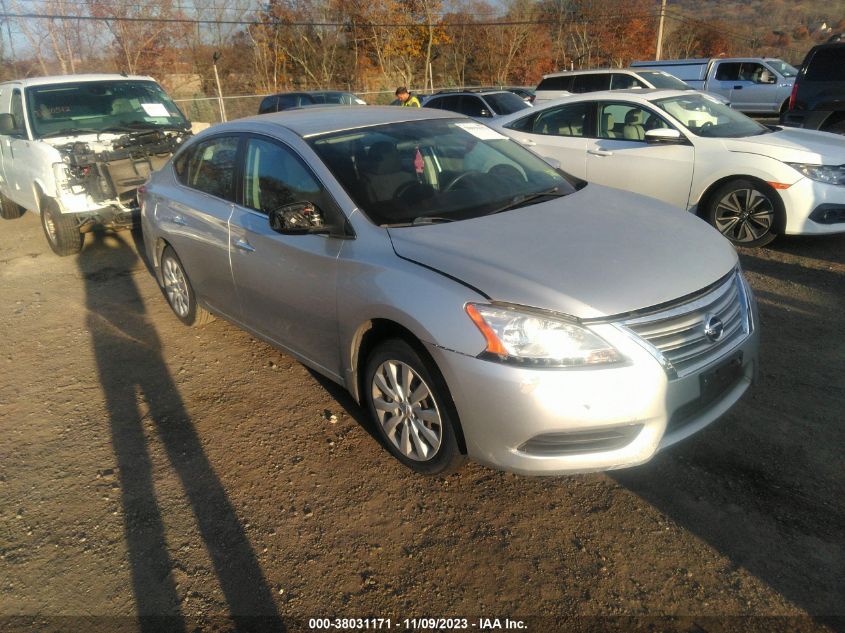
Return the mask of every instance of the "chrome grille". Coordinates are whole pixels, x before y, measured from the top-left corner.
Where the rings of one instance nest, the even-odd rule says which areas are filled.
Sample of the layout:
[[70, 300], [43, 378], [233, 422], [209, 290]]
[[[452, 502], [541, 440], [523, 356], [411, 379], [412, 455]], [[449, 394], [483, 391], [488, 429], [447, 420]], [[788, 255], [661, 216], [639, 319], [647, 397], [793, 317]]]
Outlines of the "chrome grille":
[[[651, 314], [623, 321], [622, 325], [650, 345], [652, 350], [670, 371], [679, 377], [690, 374], [720, 357], [748, 336], [751, 328], [748, 298], [740, 272], [736, 272], [715, 288], [680, 304]], [[718, 328], [721, 323], [721, 334], [716, 337], [712, 336]], [[709, 337], [707, 332], [708, 324], [714, 326]]]

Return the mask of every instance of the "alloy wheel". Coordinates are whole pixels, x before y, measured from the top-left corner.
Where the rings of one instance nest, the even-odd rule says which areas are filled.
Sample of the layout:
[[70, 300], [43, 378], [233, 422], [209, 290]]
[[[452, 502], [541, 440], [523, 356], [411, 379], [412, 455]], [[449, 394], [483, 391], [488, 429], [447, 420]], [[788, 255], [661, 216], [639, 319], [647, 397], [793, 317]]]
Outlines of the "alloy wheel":
[[393, 444], [404, 456], [415, 461], [428, 461], [436, 455], [443, 439], [443, 424], [437, 404], [429, 387], [418, 373], [409, 365], [397, 360], [387, 360], [380, 365], [373, 376], [371, 388], [373, 402], [379, 423], [387, 436]]
[[775, 213], [771, 200], [765, 195], [755, 189], [738, 189], [731, 191], [721, 198], [716, 206], [714, 219], [716, 228], [727, 238], [737, 243], [746, 243], [758, 240], [767, 234], [771, 229], [774, 221]]
[[171, 257], [166, 257], [163, 263], [163, 277], [166, 295], [171, 306], [178, 316], [186, 318], [189, 312], [190, 306], [190, 299], [187, 281], [180, 265]]

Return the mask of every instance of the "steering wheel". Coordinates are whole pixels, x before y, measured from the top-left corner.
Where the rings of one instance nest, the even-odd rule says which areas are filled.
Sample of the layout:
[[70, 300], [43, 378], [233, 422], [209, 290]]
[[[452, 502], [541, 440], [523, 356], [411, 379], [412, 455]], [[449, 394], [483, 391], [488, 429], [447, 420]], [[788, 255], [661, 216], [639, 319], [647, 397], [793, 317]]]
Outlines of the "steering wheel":
[[499, 179], [517, 182], [525, 182], [525, 178], [519, 170], [511, 165], [503, 164], [498, 164], [491, 167], [486, 173]]
[[713, 123], [710, 121], [704, 121], [706, 122], [702, 123], [699, 129], [704, 130], [713, 127]]
[[458, 185], [470, 179], [481, 175], [481, 173], [477, 171], [468, 171], [460, 174], [451, 181], [443, 188], [443, 192], [449, 192], [457, 188]]
[[422, 199], [430, 197], [434, 191], [432, 186], [427, 183], [422, 183], [415, 181], [408, 181], [397, 188], [393, 195], [394, 199], [402, 200], [406, 196]]

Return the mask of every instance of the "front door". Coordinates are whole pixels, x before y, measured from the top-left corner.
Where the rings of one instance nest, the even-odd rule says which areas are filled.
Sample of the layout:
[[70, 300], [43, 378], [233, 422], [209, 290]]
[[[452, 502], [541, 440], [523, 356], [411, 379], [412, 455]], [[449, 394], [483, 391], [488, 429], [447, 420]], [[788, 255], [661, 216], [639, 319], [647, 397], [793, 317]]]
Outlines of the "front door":
[[587, 150], [586, 180], [593, 182], [653, 197], [685, 210], [687, 209], [694, 168], [694, 147], [684, 144], [650, 144], [645, 141], [645, 132], [651, 129], [671, 126], [658, 113], [634, 103], [606, 103], [599, 104], [599, 115], [598, 138], [590, 139]]
[[243, 325], [273, 343], [286, 349], [325, 372], [340, 377], [340, 358], [338, 346], [336, 291], [338, 257], [344, 241], [327, 235], [282, 235], [269, 226], [269, 211], [294, 202], [307, 201], [319, 206], [330, 223], [340, 221], [340, 212], [312, 172], [290, 147], [273, 139], [255, 136], [247, 139], [242, 180], [242, 205], [235, 206], [230, 223], [231, 232], [230, 243], [233, 276], [241, 302]]
[[43, 162], [32, 141], [29, 140], [26, 124], [22, 94], [20, 88], [14, 88], [11, 92], [8, 108], [1, 111], [11, 113], [14, 128], [12, 132], [0, 138], [0, 152], [2, 152], [3, 184], [2, 189], [5, 195], [19, 205], [29, 210], [38, 209], [33, 183], [42, 175], [37, 171]]

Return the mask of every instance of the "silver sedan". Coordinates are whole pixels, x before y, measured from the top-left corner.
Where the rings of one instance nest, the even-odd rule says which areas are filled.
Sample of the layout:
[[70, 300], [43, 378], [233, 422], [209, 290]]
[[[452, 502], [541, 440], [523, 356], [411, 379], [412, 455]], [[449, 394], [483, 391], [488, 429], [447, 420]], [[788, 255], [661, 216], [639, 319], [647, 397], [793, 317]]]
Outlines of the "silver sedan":
[[645, 462], [659, 450], [702, 429], [726, 412], [748, 388], [757, 370], [758, 330], [754, 302], [731, 245], [706, 223], [653, 200], [587, 183], [565, 174], [515, 142], [480, 123], [447, 112], [401, 108], [353, 108], [343, 110], [315, 108], [219, 124], [193, 138], [144, 186], [141, 197], [146, 248], [171, 307], [183, 324], [197, 325], [218, 314], [347, 388], [371, 414], [388, 450], [406, 466], [429, 475], [451, 471], [467, 457], [491, 466], [528, 474], [555, 474], [616, 468]]

